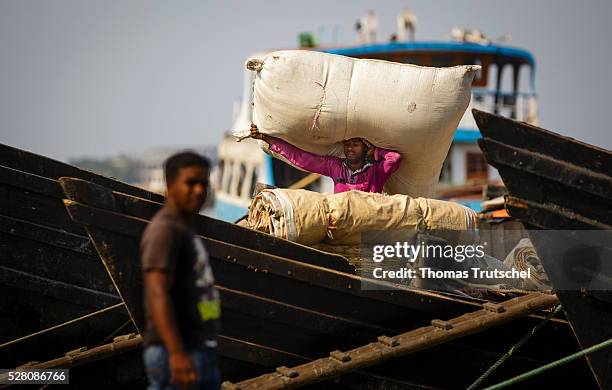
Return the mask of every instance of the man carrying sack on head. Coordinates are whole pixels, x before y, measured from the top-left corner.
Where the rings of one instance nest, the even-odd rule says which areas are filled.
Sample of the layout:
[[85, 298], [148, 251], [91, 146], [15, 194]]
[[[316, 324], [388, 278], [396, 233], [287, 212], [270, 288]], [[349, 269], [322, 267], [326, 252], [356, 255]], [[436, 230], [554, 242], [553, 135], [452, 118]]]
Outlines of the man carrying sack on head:
[[333, 156], [322, 156], [305, 151], [279, 138], [260, 133], [256, 125], [252, 124], [250, 129], [252, 138], [265, 141], [269, 144], [269, 150], [282, 156], [295, 166], [307, 171], [330, 177], [334, 183], [334, 193], [338, 193], [353, 190], [382, 193], [384, 185], [391, 175], [400, 167], [401, 157], [398, 152], [375, 147], [366, 140], [361, 138], [353, 138], [343, 141], [345, 159]]

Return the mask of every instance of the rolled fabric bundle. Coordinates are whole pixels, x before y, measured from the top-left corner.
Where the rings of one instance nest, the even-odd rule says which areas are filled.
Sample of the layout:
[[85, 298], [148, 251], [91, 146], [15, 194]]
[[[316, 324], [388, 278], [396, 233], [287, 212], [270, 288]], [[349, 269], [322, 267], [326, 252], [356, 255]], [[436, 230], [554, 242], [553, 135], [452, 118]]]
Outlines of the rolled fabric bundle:
[[311, 244], [323, 241], [327, 234], [328, 210], [325, 195], [315, 192], [300, 189], [296, 190], [284, 189], [264, 189], [252, 201], [247, 218], [248, 224], [252, 229], [258, 230], [292, 241], [304, 244]]
[[479, 242], [478, 222], [477, 213], [473, 210], [459, 203], [434, 199], [424, 198], [416, 198], [412, 200], [418, 204], [425, 227], [425, 231], [431, 234], [442, 238], [450, 243], [463, 244], [471, 244]]
[[362, 233], [367, 232], [406, 229], [421, 232], [425, 230], [425, 222], [419, 204], [407, 195], [387, 195], [376, 193], [369, 193], [358, 191], [350, 191], [326, 195], [330, 214], [328, 240], [336, 245], [360, 244]]
[[525, 286], [524, 288], [528, 290], [548, 290], [552, 288], [550, 281], [538, 256], [536, 251], [529, 238], [522, 238], [517, 244], [509, 253], [504, 260], [504, 264], [511, 268], [514, 268], [521, 271], [526, 271], [530, 269], [531, 278], [524, 280]]
[[338, 244], [360, 244], [362, 233], [370, 231], [397, 231], [401, 230], [432, 234], [447, 240], [450, 244], [470, 244], [478, 242], [477, 216], [474, 211], [458, 203], [424, 198], [414, 198], [404, 195], [390, 195], [357, 191], [350, 191], [336, 194], [330, 194], [326, 196], [330, 213], [329, 236], [329, 241]]
[[361, 241], [361, 234], [367, 232], [408, 231], [433, 234], [445, 239], [452, 244], [470, 244], [478, 241], [476, 214], [473, 210], [457, 203], [423, 198], [414, 198], [404, 195], [390, 195], [352, 191], [335, 194], [321, 194], [305, 190], [275, 189], [266, 189], [256, 196], [251, 205], [248, 217], [248, 223], [251, 228], [269, 233], [278, 237], [305, 244], [312, 244], [324, 241], [338, 245], [358, 245]]

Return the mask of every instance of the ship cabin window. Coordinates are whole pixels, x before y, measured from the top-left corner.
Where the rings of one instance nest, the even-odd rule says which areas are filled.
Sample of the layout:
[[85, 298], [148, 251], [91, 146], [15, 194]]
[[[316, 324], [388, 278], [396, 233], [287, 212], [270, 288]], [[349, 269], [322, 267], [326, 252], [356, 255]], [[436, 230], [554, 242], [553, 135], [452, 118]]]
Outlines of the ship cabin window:
[[219, 175], [220, 179], [219, 190], [224, 193], [230, 193], [230, 186], [232, 179], [232, 175], [233, 165], [232, 160], [221, 159]]
[[441, 169], [439, 180], [439, 182], [444, 183], [451, 183], [452, 181], [452, 174], [451, 157], [450, 159], [451, 152], [449, 151], [447, 158], [444, 160], [443, 165]]
[[531, 77], [532, 68], [527, 64], [523, 64], [519, 67], [517, 86], [518, 84], [518, 92], [523, 93], [531, 93]]
[[218, 167], [217, 180], [218, 191], [230, 195], [246, 199], [250, 199], [254, 191], [258, 179], [259, 167], [252, 163], [220, 158]]
[[520, 120], [529, 120], [531, 114], [529, 111], [529, 103], [534, 97], [532, 89], [532, 75], [533, 69], [529, 64], [515, 61], [511, 62], [497, 62], [498, 72], [494, 80], [494, 84], [491, 88], [495, 94], [495, 98], [493, 110], [494, 113]]
[[230, 160], [229, 163], [228, 170], [229, 176], [228, 180], [229, 184], [227, 188], [227, 193], [231, 195], [237, 195], [237, 182], [238, 177], [237, 170], [239, 167], [239, 163], [233, 160]]
[[468, 152], [466, 155], [466, 176], [467, 180], [477, 181], [488, 180], [488, 165], [485, 160], [482, 154], [477, 152]]
[[493, 63], [489, 65], [488, 70], [489, 76], [491, 81], [491, 85], [487, 85], [489, 89], [494, 90], [496, 87], [496, 81], [499, 75], [499, 68], [497, 64]]
[[259, 174], [259, 168], [255, 166], [251, 173], [250, 183], [248, 196], [250, 197], [253, 196], [258, 178]]
[[242, 191], [244, 183], [246, 176], [246, 167], [244, 163], [239, 163], [238, 178], [238, 182], [236, 188], [236, 193], [235, 195], [239, 196], [243, 196]]
[[220, 158], [218, 164], [217, 168], [216, 181], [218, 189], [221, 189], [221, 184], [224, 172], [225, 164], [225, 160], [222, 158]]

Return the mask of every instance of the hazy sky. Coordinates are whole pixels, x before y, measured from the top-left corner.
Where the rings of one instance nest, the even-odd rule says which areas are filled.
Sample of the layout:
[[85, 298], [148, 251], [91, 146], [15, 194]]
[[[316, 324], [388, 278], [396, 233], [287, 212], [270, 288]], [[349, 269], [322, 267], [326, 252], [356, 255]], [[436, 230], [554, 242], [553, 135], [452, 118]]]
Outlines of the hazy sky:
[[537, 59], [537, 83], [541, 126], [611, 149], [612, 141], [609, 116], [612, 112], [612, 52], [609, 40], [612, 35], [612, 0], [570, 1], [551, 0], [509, 1], [478, 0], [364, 1], [315, 0], [301, 1], [182, 1], [0, 0], [0, 142], [61, 159], [82, 156], [107, 156], [122, 153], [137, 153], [159, 146], [216, 144], [231, 124], [233, 102], [241, 96], [243, 61], [251, 53], [265, 49], [296, 47], [298, 33], [302, 31], [322, 32], [322, 43], [330, 43], [334, 26], [339, 25], [339, 43], [355, 43], [354, 22], [371, 8], [379, 14], [382, 36], [387, 37], [395, 28], [395, 16], [405, 6], [418, 16], [417, 40], [447, 40], [452, 26], [479, 28], [490, 37], [512, 34], [512, 45], [529, 49]]

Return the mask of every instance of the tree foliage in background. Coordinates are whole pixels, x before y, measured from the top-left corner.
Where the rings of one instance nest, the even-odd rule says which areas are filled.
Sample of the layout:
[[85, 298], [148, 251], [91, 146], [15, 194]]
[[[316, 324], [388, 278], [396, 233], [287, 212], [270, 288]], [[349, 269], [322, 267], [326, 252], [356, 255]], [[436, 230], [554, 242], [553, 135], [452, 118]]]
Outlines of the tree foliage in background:
[[102, 159], [82, 158], [69, 160], [69, 163], [78, 167], [84, 169], [106, 176], [112, 177], [128, 183], [137, 183], [140, 179], [140, 162], [123, 155], [116, 157]]

